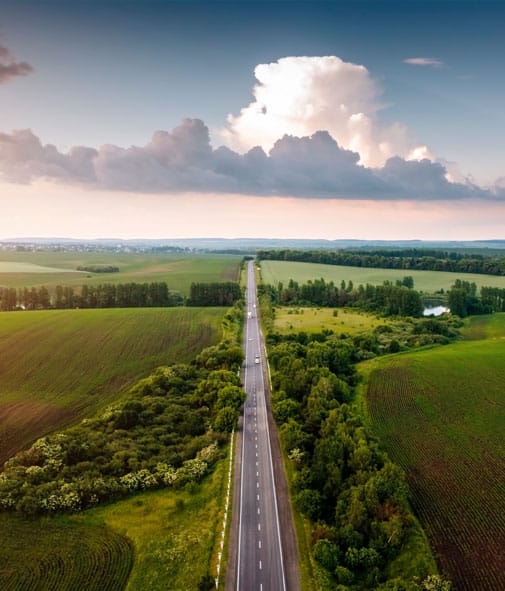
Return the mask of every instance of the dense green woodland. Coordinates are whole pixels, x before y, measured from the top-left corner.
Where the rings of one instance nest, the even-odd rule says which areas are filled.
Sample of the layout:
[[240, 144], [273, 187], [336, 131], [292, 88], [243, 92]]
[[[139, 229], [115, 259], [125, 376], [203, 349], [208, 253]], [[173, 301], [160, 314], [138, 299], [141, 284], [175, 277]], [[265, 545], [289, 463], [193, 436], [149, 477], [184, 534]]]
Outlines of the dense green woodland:
[[240, 286], [236, 282], [208, 283], [200, 283], [192, 283], [190, 289], [190, 295], [186, 305], [193, 306], [231, 306], [242, 297], [242, 292]]
[[355, 366], [359, 356], [351, 341], [328, 334], [319, 334], [313, 339], [307, 334], [299, 340], [277, 337], [276, 344], [269, 348], [269, 358], [272, 372], [273, 408], [284, 448], [295, 470], [292, 487], [295, 505], [312, 523], [312, 555], [318, 566], [316, 577], [321, 589], [413, 591], [424, 589], [445, 590], [450, 588], [449, 583], [420, 566], [415, 578], [405, 580], [390, 568], [415, 526], [408, 504], [408, 492], [403, 473], [380, 449], [376, 440], [367, 433], [359, 414], [352, 404], [357, 377]]
[[258, 260], [269, 260], [292, 261], [347, 266], [392, 269], [443, 271], [450, 272], [485, 274], [501, 276], [505, 275], [505, 256], [487, 256], [483, 254], [464, 254], [453, 252], [426, 250], [419, 249], [367, 251], [368, 252], [346, 250], [332, 251], [325, 250], [307, 251], [286, 249], [280, 250], [260, 250], [257, 254]]
[[354, 306], [388, 316], [408, 316], [417, 317], [421, 316], [424, 308], [420, 294], [414, 290], [412, 277], [407, 276], [395, 285], [387, 281], [382, 285], [374, 286], [369, 284], [365, 286], [359, 285], [356, 289], [351, 281], [347, 285], [344, 280], [338, 288], [333, 281], [327, 282], [322, 278], [300, 285], [292, 279], [285, 287], [281, 282], [276, 286], [260, 286], [260, 291], [268, 294], [273, 304], [288, 305], [313, 305], [327, 307], [335, 307]]
[[[312, 305], [326, 307], [338, 307], [351, 306], [385, 316], [421, 317], [424, 307], [421, 294], [413, 289], [414, 283], [412, 276], [407, 276], [393, 284], [387, 280], [381, 285], [360, 285], [356, 288], [351, 281], [342, 281], [339, 288], [331, 281], [327, 282], [323, 278], [301, 284], [291, 279], [286, 286], [281, 282], [276, 286], [266, 285], [260, 286], [260, 293], [267, 295], [272, 304], [298, 306]], [[475, 283], [458, 279], [446, 294], [446, 302], [452, 314], [463, 318], [469, 315], [486, 314], [505, 311], [505, 289], [493, 287], [482, 287], [479, 294]]]
[[231, 306], [241, 298], [241, 289], [237, 282], [226, 282], [192, 283], [189, 298], [186, 302], [184, 298], [179, 292], [169, 290], [167, 282], [135, 283], [128, 283], [89, 285], [84, 285], [77, 290], [70, 286], [57, 285], [53, 295], [45, 286], [19, 289], [11, 288], [0, 288], [0, 311], [47, 309], [154, 307], [168, 307], [185, 305], [192, 306]]

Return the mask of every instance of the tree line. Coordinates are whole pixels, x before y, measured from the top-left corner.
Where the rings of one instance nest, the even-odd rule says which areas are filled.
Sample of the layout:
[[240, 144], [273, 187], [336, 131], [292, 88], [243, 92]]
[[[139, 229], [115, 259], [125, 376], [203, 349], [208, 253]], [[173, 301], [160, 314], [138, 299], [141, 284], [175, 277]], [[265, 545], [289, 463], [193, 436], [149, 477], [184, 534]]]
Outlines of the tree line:
[[92, 417], [62, 432], [49, 435], [38, 440], [27, 450], [20, 452], [6, 462], [0, 478], [0, 511], [12, 511], [27, 515], [49, 514], [79, 511], [95, 505], [148, 489], [168, 487], [179, 488], [202, 479], [222, 455], [221, 447], [228, 441], [227, 435], [236, 425], [245, 396], [238, 375], [243, 357], [241, 347], [233, 341], [238, 339], [238, 320], [242, 319], [242, 310], [238, 308], [228, 316], [235, 329], [235, 338], [203, 350], [192, 363], [159, 368], [150, 376], [138, 382], [124, 399]]
[[179, 292], [170, 290], [166, 282], [132, 283], [107, 283], [96, 285], [84, 285], [79, 288], [68, 286], [57, 285], [53, 294], [44, 286], [38, 287], [12, 288], [0, 287], [0, 311], [50, 309], [148, 307], [169, 307], [186, 305], [191, 306], [231, 306], [241, 298], [241, 289], [237, 282], [192, 283], [190, 290], [190, 296], [187, 300]]
[[483, 305], [490, 307], [494, 312], [505, 312], [505, 288], [487, 287], [482, 287], [480, 292]]
[[388, 579], [388, 567], [398, 556], [413, 527], [413, 518], [408, 505], [408, 492], [403, 473], [379, 447], [377, 442], [368, 432], [353, 402], [355, 387], [358, 381], [355, 364], [360, 359], [352, 342], [330, 334], [319, 334], [314, 341], [309, 334], [301, 342], [287, 338], [279, 340], [269, 350], [269, 359], [272, 372], [273, 410], [280, 432], [282, 444], [292, 464], [294, 475], [291, 483], [295, 506], [312, 522], [311, 550], [326, 589], [359, 589], [419, 591], [426, 589], [449, 590], [449, 583], [427, 572], [416, 573], [418, 580]]
[[[354, 286], [352, 281], [342, 281], [339, 287], [332, 281], [326, 282], [324, 278], [311, 280], [302, 285], [291, 279], [286, 286], [280, 281], [277, 286], [267, 285], [259, 286], [259, 292], [267, 296], [272, 304], [298, 306], [314, 305], [324, 307], [338, 307], [351, 306], [385, 316], [407, 316], [417, 318], [422, 315], [424, 307], [421, 294], [413, 289], [414, 283], [411, 276], [406, 276], [401, 280], [397, 280], [395, 284], [389, 281], [376, 286], [370, 284]], [[464, 318], [470, 315], [486, 314], [505, 311], [505, 288], [481, 286], [480, 293], [475, 282], [469, 282], [458, 278], [446, 293], [446, 303], [452, 314]]]
[[291, 279], [286, 286], [282, 282], [275, 286], [259, 286], [262, 293], [268, 294], [272, 303], [282, 305], [313, 305], [325, 307], [336, 307], [353, 306], [388, 316], [396, 315], [417, 317], [421, 316], [424, 308], [420, 294], [412, 288], [414, 284], [411, 276], [406, 276], [403, 280], [399, 280], [394, 284], [387, 280], [381, 285], [360, 285], [356, 288], [350, 280], [347, 284], [343, 280], [338, 288], [333, 281], [326, 282], [323, 278], [309, 281], [303, 285]]
[[505, 257], [489, 256], [439, 251], [428, 251], [411, 249], [405, 250], [360, 252], [349, 250], [332, 251], [324, 250], [307, 251], [291, 249], [281, 249], [277, 250], [261, 250], [257, 252], [257, 260], [271, 260], [304, 262], [359, 267], [414, 270], [424, 270], [497, 275], [501, 276], [505, 275]]
[[111, 265], [96, 264], [94, 265], [81, 265], [77, 267], [77, 271], [82, 271], [94, 273], [112, 273], [120, 271], [119, 267]]
[[191, 306], [231, 306], [236, 302], [242, 298], [242, 291], [238, 283], [234, 282], [217, 282], [207, 283], [197, 282], [190, 285], [190, 295], [186, 305]]

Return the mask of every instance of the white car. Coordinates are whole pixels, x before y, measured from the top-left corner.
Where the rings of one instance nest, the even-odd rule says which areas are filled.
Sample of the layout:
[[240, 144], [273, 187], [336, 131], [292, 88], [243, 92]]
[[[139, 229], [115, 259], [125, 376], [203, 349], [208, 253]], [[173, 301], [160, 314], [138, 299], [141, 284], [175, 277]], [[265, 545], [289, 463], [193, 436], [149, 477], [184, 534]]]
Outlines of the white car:
[[260, 362], [260, 358], [259, 354], [255, 356], [255, 364], [259, 364]]

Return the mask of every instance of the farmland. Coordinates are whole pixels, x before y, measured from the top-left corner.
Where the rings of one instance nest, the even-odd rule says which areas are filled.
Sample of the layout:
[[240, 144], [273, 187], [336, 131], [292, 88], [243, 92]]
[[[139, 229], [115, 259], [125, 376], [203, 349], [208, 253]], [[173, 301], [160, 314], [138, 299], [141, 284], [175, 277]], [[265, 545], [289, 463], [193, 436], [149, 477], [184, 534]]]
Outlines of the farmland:
[[5, 591], [56, 589], [63, 591], [73, 591], [81, 588], [87, 591], [116, 591], [124, 588], [132, 567], [133, 557], [133, 548], [128, 540], [104, 525], [83, 525], [65, 518], [49, 520], [25, 521], [16, 516], [0, 514], [0, 525], [2, 535], [0, 539], [0, 588]]
[[199, 484], [187, 489], [174, 491], [156, 491], [144, 493], [132, 498], [86, 512], [74, 519], [85, 524], [104, 523], [115, 532], [121, 533], [131, 540], [135, 550], [135, 560], [126, 591], [164, 591], [168, 589], [175, 591], [186, 591], [190, 589], [197, 589], [200, 579], [207, 574], [215, 548], [225, 486], [226, 461], [220, 461], [213, 472]]
[[451, 576], [458, 591], [494, 591], [505, 587], [505, 558], [502, 551], [505, 546], [505, 425], [503, 385], [505, 381], [505, 314], [468, 320], [464, 333], [472, 339], [439, 348], [374, 360], [363, 365], [362, 373], [368, 377], [367, 404], [371, 426], [383, 443], [393, 460], [405, 469], [412, 493], [412, 503], [439, 557], [442, 569]]
[[129, 386], [157, 366], [189, 361], [203, 348], [220, 340], [224, 308], [147, 308], [141, 309], [64, 310], [55, 311], [0, 312], [0, 464], [17, 451], [48, 432], [87, 416], [122, 395]]
[[386, 280], [394, 282], [408, 275], [413, 276], [415, 289], [427, 293], [433, 293], [442, 289], [447, 291], [456, 279], [460, 278], [470, 282], [475, 282], [478, 287], [482, 286], [505, 287], [505, 277], [475, 274], [462, 274], [446, 272], [366, 268], [283, 261], [271, 261], [263, 260], [261, 264], [261, 276], [264, 283], [276, 285], [280, 282], [286, 285], [291, 278], [300, 283], [322, 278], [326, 281], [333, 281], [336, 285], [340, 285], [341, 281], [352, 281], [355, 286], [368, 283], [375, 285], [381, 284]]
[[174, 491], [163, 490], [142, 493], [130, 498], [76, 515], [48, 519], [22, 520], [17, 515], [0, 514], [0, 589], [7, 591], [18, 591], [26, 589], [54, 589], [70, 591], [81, 588], [87, 591], [142, 591], [146, 589], [153, 591], [169, 589], [176, 591], [196, 589], [201, 578], [207, 573], [213, 554], [223, 495], [227, 462], [220, 461], [211, 475], [190, 489]]
[[[44, 285], [51, 291], [58, 285], [78, 286], [105, 283], [152, 282], [165, 281], [170, 289], [188, 296], [191, 282], [224, 281], [237, 281], [239, 274], [239, 264], [242, 257], [231, 255], [196, 254], [148, 254], [103, 252], [99, 253], [53, 252], [15, 252], [1, 251], [0, 256], [0, 286], [9, 287], [36, 287]], [[119, 272], [109, 273], [93, 273], [77, 271], [77, 266], [110, 265], [119, 267]]]

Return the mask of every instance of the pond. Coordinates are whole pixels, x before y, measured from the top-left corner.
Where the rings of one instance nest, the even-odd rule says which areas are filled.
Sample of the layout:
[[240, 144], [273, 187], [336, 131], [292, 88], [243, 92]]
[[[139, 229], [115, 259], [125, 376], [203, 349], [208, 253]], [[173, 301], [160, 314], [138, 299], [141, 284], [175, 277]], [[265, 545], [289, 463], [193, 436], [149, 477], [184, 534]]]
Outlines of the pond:
[[439, 316], [446, 312], [447, 312], [451, 311], [447, 307], [439, 305], [439, 306], [425, 308], [423, 311], [423, 316]]

